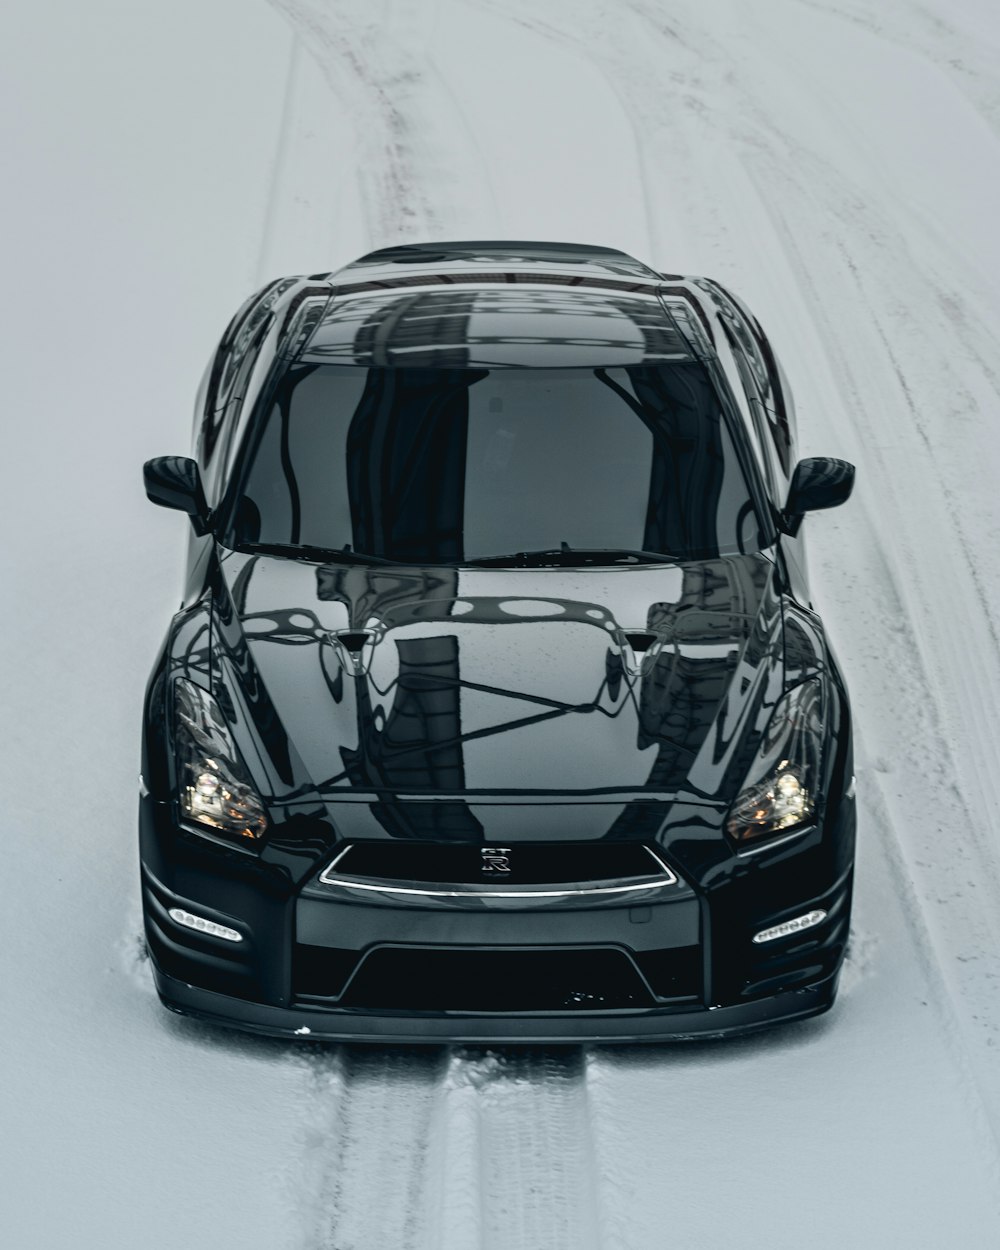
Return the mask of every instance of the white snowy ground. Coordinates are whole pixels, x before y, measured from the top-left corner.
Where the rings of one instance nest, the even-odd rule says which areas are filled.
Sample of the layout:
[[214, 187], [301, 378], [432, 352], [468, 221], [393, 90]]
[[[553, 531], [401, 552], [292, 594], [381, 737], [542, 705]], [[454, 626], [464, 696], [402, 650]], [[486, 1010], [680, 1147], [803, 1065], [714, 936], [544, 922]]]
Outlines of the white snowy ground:
[[[994, 0], [280, 0], [9, 1], [0, 14], [0, 176], [2, 180], [2, 676], [0, 968], [0, 1245], [13, 1250], [191, 1246], [246, 1250], [542, 1250], [988, 1248], [1000, 1246], [1000, 392], [1000, 14]], [[728, 1045], [510, 1052], [291, 1047], [201, 1028], [161, 1012], [141, 956], [134, 822], [140, 700], [146, 674], [178, 593], [184, 522], [145, 503], [138, 470], [148, 455], [188, 450], [191, 396], [214, 339], [243, 295], [268, 276], [333, 268], [376, 245], [435, 237], [549, 238], [617, 245], [667, 270], [716, 275], [744, 296], [771, 332], [795, 388], [806, 454], [842, 454], [860, 466], [852, 505], [810, 522], [815, 589], [854, 693], [862, 819], [855, 934], [838, 1007], [823, 1019]]]

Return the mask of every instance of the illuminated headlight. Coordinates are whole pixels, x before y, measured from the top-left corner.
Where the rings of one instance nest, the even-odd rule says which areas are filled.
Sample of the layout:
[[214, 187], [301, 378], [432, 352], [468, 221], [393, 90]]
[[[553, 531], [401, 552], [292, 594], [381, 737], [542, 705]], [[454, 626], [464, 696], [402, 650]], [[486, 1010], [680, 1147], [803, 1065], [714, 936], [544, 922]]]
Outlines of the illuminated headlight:
[[216, 702], [209, 693], [187, 679], [178, 678], [174, 684], [175, 737], [178, 765], [178, 795], [181, 811], [189, 820], [227, 836], [255, 840], [263, 836], [268, 824], [262, 801], [252, 786], [237, 752], [231, 733]]
[[822, 708], [822, 689], [819, 681], [810, 680], [794, 688], [777, 705], [741, 791], [730, 812], [726, 824], [727, 832], [739, 845], [807, 826], [814, 817], [817, 804], [823, 731]]

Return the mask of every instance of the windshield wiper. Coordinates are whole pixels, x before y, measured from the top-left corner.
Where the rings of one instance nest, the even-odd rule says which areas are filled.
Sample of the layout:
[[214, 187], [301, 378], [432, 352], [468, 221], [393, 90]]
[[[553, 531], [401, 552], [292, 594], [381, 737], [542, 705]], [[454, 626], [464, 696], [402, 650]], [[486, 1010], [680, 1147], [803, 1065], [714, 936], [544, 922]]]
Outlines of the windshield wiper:
[[522, 568], [556, 566], [560, 567], [609, 566], [625, 564], [635, 565], [651, 563], [676, 563], [676, 558], [667, 555], [642, 550], [585, 548], [572, 548], [563, 542], [559, 548], [531, 550], [501, 555], [489, 556], [463, 561], [466, 565], [477, 567], [501, 567]]
[[[559, 548], [531, 550], [458, 561], [461, 566], [483, 568], [522, 568], [636, 565], [656, 563], [676, 564], [676, 558], [659, 553], [630, 549], [572, 548], [564, 542]], [[273, 555], [319, 562], [374, 566], [399, 565], [399, 561], [353, 551], [348, 544], [341, 548], [327, 548], [309, 544], [246, 542], [237, 543], [237, 550], [254, 554]]]
[[327, 563], [339, 563], [372, 566], [391, 565], [393, 561], [380, 557], [352, 551], [349, 544], [339, 549], [321, 547], [308, 544], [243, 542], [237, 548], [242, 551], [258, 554], [283, 556]]

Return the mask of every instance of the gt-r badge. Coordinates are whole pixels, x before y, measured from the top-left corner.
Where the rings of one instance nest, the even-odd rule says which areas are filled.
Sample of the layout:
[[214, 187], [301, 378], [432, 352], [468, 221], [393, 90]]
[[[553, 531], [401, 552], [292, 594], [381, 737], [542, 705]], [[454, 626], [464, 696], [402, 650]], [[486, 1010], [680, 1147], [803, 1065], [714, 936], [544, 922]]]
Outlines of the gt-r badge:
[[484, 874], [499, 874], [511, 872], [510, 854], [511, 848], [497, 847], [485, 847], [481, 847], [481, 869]]

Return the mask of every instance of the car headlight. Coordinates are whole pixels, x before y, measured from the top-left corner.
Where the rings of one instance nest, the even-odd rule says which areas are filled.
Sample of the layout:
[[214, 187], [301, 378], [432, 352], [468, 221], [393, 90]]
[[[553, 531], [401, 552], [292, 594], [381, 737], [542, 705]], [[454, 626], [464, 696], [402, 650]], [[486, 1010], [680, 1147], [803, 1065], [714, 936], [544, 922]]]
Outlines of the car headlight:
[[175, 743], [178, 765], [178, 794], [181, 811], [189, 820], [231, 837], [255, 840], [263, 836], [268, 822], [262, 801], [252, 785], [237, 752], [231, 733], [214, 698], [199, 686], [184, 678], [178, 678], [174, 684]]
[[809, 680], [792, 689], [779, 701], [763, 736], [755, 759], [727, 819], [727, 833], [740, 845], [805, 826], [812, 822], [817, 807], [823, 734], [822, 705], [822, 688], [819, 680]]

